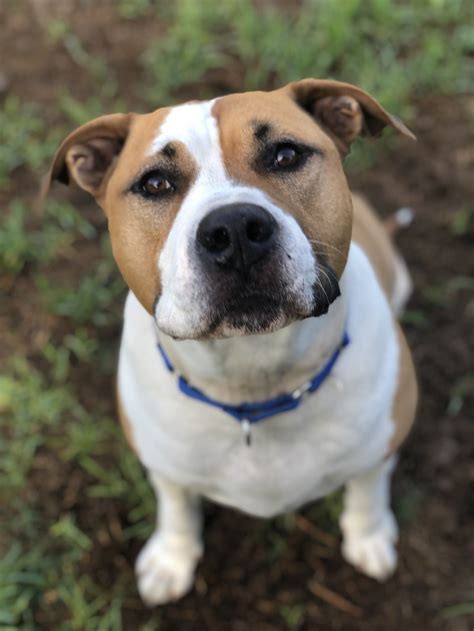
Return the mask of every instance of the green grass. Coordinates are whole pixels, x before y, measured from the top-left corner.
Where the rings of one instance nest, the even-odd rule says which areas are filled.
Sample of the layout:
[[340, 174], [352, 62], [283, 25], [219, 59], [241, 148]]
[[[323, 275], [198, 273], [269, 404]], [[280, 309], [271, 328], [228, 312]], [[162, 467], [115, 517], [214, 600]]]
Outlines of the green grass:
[[165, 37], [149, 48], [144, 55], [145, 68], [150, 80], [145, 82], [150, 105], [156, 106], [191, 85], [196, 98], [209, 96], [205, 78], [222, 67], [239, 68], [245, 89], [259, 89], [276, 86], [305, 76], [334, 77], [355, 83], [374, 93], [387, 107], [404, 114], [410, 113], [410, 99], [429, 90], [444, 91], [467, 90], [471, 85], [467, 54], [474, 50], [474, 29], [469, 19], [474, 17], [473, 6], [463, 0], [417, 0], [407, 3], [397, 3], [392, 0], [347, 0], [340, 2], [325, 0], [305, 0], [301, 12], [283, 13], [270, 6], [258, 11], [250, 0], [229, 0], [220, 4], [210, 0], [197, 3], [192, 0], [181, 0], [174, 4], [174, 19]]
[[[35, 484], [42, 458], [57, 459], [68, 470], [79, 471], [86, 481], [84, 491], [89, 502], [111, 501], [124, 508], [123, 541], [142, 540], [150, 533], [155, 509], [153, 496], [137, 460], [124, 442], [113, 415], [112, 390], [92, 402], [83, 399], [76, 385], [87, 375], [93, 392], [95, 379], [112, 379], [125, 288], [112, 261], [107, 238], [68, 203], [50, 200], [41, 218], [33, 213], [31, 183], [44, 169], [65, 131], [111, 109], [124, 110], [128, 95], [118, 95], [119, 70], [105, 57], [92, 56], [69, 22], [57, 20], [50, 23], [47, 34], [53, 46], [63, 46], [71, 62], [71, 82], [78, 71], [89, 77], [91, 89], [89, 97], [79, 102], [66, 87], [57, 97], [55, 117], [61, 122], [50, 130], [40, 103], [28, 103], [12, 92], [0, 103], [0, 187], [17, 193], [15, 198], [3, 203], [0, 221], [0, 300], [7, 300], [12, 285], [27, 280], [32, 293], [53, 323], [41, 349], [26, 357], [13, 355], [3, 367], [0, 379], [0, 505], [8, 516], [0, 534], [0, 629], [38, 629], [38, 620], [48, 620], [57, 629], [120, 629], [123, 604], [137, 597], [131, 572], [109, 588], [92, 580], [82, 568], [86, 566], [98, 533], [93, 525], [82, 523], [75, 511], [48, 513], [35, 497]], [[474, 47], [473, 4], [459, 0], [416, 0], [408, 3], [391, 0], [305, 0], [302, 10], [285, 13], [267, 5], [257, 11], [250, 0], [155, 2], [151, 0], [120, 0], [117, 4], [117, 16], [126, 21], [159, 19], [164, 36], [148, 43], [141, 59], [143, 76], [139, 78], [149, 108], [188, 97], [201, 98], [236, 89], [271, 88], [303, 76], [332, 77], [357, 83], [375, 95], [385, 106], [410, 120], [416, 98], [434, 92], [456, 92], [470, 89], [468, 66]], [[278, 561], [286, 552], [286, 534], [292, 527], [291, 515], [272, 523], [262, 531], [270, 560]], [[443, 306], [453, 292], [472, 289], [472, 280], [459, 276], [424, 293], [427, 303]], [[323, 528], [334, 530], [341, 502], [339, 493], [312, 507], [310, 515]], [[83, 264], [80, 283], [71, 286], [67, 277], [52, 274], [74, 264], [74, 257], [86, 241], [95, 244], [96, 257]], [[457, 239], [466, 236], [472, 217], [472, 207], [459, 208], [449, 229]], [[298, 629], [304, 612], [298, 604], [281, 607], [280, 614], [285, 628]], [[448, 412], [459, 413], [473, 376], [453, 386]], [[425, 313], [412, 311], [406, 314], [407, 322], [419, 327], [428, 325]], [[357, 164], [368, 164], [375, 154], [357, 152]], [[407, 520], [417, 509], [411, 504], [399, 508]], [[156, 614], [143, 629], [159, 629], [159, 618]], [[23, 195], [22, 182], [31, 184]], [[445, 614], [457, 616], [458, 608]]]
[[8, 186], [10, 176], [20, 167], [28, 167], [33, 171], [40, 169], [53, 154], [60, 139], [60, 130], [48, 132], [45, 120], [42, 116], [40, 107], [33, 103], [22, 103], [19, 97], [14, 94], [9, 94], [0, 105], [0, 189]]
[[93, 226], [84, 219], [72, 205], [64, 202], [60, 203], [52, 199], [48, 201], [41, 216], [35, 217], [30, 204], [17, 198], [10, 203], [3, 218], [0, 222], [0, 273], [18, 275], [26, 266], [37, 263], [47, 263], [56, 260], [70, 249], [75, 238], [79, 236], [89, 239], [95, 238], [97, 234]]

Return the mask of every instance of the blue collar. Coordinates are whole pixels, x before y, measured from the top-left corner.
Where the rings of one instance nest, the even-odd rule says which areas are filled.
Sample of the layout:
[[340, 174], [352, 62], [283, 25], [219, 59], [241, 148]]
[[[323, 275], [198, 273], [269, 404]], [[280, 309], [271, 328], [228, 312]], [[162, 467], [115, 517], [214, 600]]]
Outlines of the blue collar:
[[319, 372], [299, 388], [290, 393], [279, 395], [269, 400], [250, 403], [242, 403], [238, 405], [230, 405], [207, 396], [200, 390], [190, 385], [185, 378], [176, 371], [169, 357], [158, 341], [157, 346], [166, 367], [171, 373], [176, 373], [179, 390], [186, 396], [220, 409], [232, 417], [240, 423], [246, 436], [246, 442], [250, 446], [250, 428], [253, 424], [278, 414], [292, 410], [298, 407], [305, 395], [316, 392], [330, 374], [343, 348], [347, 346], [350, 340], [346, 331], [344, 330], [343, 338], [338, 346]]

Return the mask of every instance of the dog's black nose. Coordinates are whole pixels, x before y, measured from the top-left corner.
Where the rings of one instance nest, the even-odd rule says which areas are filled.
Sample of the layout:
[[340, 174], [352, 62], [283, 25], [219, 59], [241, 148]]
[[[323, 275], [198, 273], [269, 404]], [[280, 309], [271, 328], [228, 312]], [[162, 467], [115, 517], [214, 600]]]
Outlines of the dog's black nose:
[[197, 232], [197, 239], [200, 256], [210, 263], [226, 269], [233, 270], [246, 274], [252, 266], [265, 257], [274, 246], [276, 230], [276, 221], [268, 211], [258, 205], [234, 203], [220, 207], [212, 211], [200, 222]]

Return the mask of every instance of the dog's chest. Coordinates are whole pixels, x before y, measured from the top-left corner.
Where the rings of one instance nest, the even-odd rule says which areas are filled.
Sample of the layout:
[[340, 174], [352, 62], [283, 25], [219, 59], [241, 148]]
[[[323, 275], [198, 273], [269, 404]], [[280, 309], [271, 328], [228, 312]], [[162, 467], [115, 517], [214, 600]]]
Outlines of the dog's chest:
[[361, 397], [357, 378], [350, 384], [346, 382], [342, 392], [337, 379], [342, 375], [339, 369], [318, 392], [308, 396], [297, 410], [272, 417], [254, 425], [251, 431], [252, 445], [247, 446], [242, 429], [238, 422], [219, 410], [187, 398], [178, 391], [174, 376], [158, 367], [154, 374], [142, 375], [135, 381], [122, 362], [121, 378], [127, 381], [126, 404], [128, 413], [133, 419], [133, 433], [139, 455], [146, 467], [209, 498], [259, 516], [272, 516], [323, 496], [337, 488], [353, 475], [381, 457], [393, 429], [386, 413], [386, 396], [381, 392]]
[[[146, 467], [205, 496], [256, 515], [269, 516], [291, 509], [329, 493], [355, 474], [372, 465], [383, 457], [393, 431], [390, 410], [396, 383], [397, 351], [389, 313], [380, 292], [366, 293], [361, 299], [355, 282], [345, 288], [352, 311], [347, 324], [351, 343], [342, 353], [331, 375], [317, 392], [307, 396], [297, 410], [277, 415], [260, 422], [252, 428], [252, 445], [248, 447], [239, 423], [220, 410], [184, 396], [178, 389], [175, 375], [167, 371], [158, 354], [148, 315], [130, 318], [127, 313], [119, 365], [119, 388], [121, 401], [132, 424], [132, 433], [139, 456]], [[362, 268], [365, 287], [372, 280]]]

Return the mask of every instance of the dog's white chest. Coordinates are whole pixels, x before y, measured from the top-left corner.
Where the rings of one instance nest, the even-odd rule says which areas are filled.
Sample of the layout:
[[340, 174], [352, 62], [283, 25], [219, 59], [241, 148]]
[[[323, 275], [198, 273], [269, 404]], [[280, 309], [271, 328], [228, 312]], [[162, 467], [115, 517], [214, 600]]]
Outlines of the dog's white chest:
[[[131, 297], [128, 305], [119, 369], [119, 388], [122, 402], [130, 419], [137, 450], [146, 467], [209, 498], [256, 515], [269, 516], [288, 510], [327, 494], [341, 485], [351, 476], [379, 460], [383, 454], [394, 428], [388, 416], [396, 380], [396, 348], [388, 310], [376, 286], [370, 296], [366, 289], [361, 305], [353, 304], [348, 324], [351, 343], [342, 352], [330, 376], [319, 390], [307, 396], [296, 410], [271, 417], [252, 426], [252, 446], [247, 446], [240, 424], [222, 411], [187, 397], [178, 390], [175, 375], [166, 369], [158, 352], [150, 319]], [[350, 285], [368, 270], [362, 269], [347, 284], [347, 293], [358, 295], [357, 288]]]

